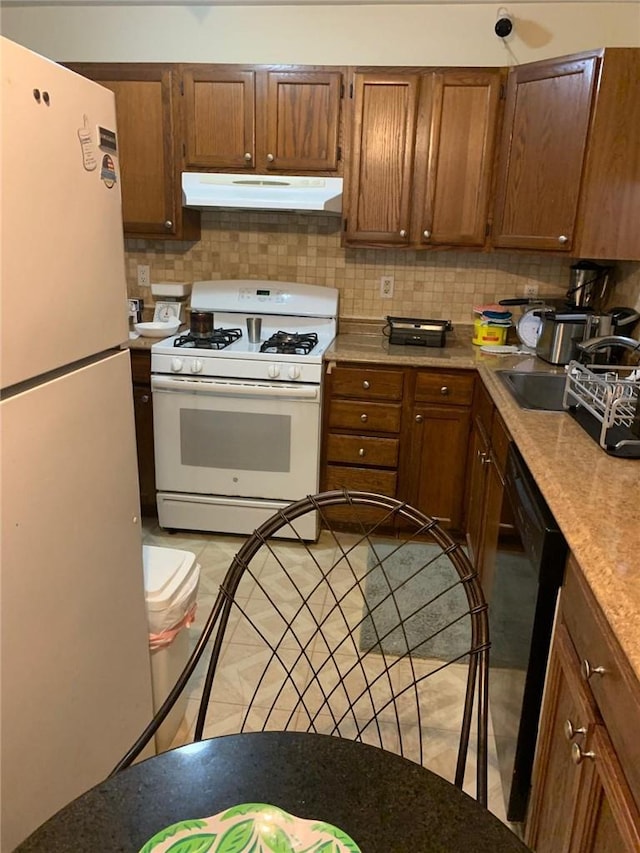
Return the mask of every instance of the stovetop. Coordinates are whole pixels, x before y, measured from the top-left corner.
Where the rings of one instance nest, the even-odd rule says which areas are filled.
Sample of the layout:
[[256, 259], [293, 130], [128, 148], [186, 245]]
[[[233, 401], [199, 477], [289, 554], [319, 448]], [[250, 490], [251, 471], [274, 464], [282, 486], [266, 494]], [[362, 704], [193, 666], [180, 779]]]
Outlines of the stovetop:
[[[152, 346], [152, 373], [282, 380], [320, 382], [323, 354], [335, 337], [337, 328], [337, 293], [335, 289], [300, 284], [269, 282], [194, 282], [191, 303], [192, 310], [212, 311], [214, 315], [214, 334], [211, 340], [191, 336], [189, 331], [160, 341]], [[248, 339], [246, 321], [248, 317], [260, 317], [262, 321], [260, 342], [252, 343]]]

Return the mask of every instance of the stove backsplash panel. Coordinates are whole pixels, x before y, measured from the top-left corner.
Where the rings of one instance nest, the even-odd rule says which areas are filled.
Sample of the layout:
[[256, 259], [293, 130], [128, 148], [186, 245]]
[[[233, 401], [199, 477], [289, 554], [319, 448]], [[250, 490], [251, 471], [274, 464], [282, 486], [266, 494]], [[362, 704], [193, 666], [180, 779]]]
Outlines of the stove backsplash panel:
[[[380, 320], [388, 315], [440, 318], [464, 324], [471, 322], [473, 306], [523, 294], [525, 285], [535, 283], [541, 296], [561, 297], [568, 287], [570, 266], [576, 259], [530, 253], [474, 252], [456, 251], [426, 252], [344, 248], [340, 246], [341, 218], [306, 214], [212, 211], [202, 213], [202, 237], [197, 243], [141, 240], [126, 240], [127, 272], [129, 297], [143, 297], [146, 310], [154, 305], [149, 289], [137, 286], [137, 264], [149, 265], [151, 281], [184, 281], [240, 278], [291, 281], [337, 287], [340, 292], [340, 318]], [[634, 261], [616, 264], [617, 284], [612, 296], [613, 304], [640, 307], [640, 264]], [[380, 277], [393, 276], [393, 297], [381, 298]]]

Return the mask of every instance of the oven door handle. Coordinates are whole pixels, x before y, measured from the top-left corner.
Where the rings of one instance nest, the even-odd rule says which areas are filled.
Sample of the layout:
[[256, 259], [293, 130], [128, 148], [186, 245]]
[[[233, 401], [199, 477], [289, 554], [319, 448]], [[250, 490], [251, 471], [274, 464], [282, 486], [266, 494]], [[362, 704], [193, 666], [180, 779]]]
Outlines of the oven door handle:
[[174, 392], [179, 391], [196, 393], [214, 396], [239, 396], [257, 398], [280, 398], [314, 400], [319, 399], [319, 386], [311, 385], [282, 385], [274, 383], [244, 382], [231, 382], [207, 379], [195, 379], [152, 376], [151, 381], [152, 391], [163, 391]]

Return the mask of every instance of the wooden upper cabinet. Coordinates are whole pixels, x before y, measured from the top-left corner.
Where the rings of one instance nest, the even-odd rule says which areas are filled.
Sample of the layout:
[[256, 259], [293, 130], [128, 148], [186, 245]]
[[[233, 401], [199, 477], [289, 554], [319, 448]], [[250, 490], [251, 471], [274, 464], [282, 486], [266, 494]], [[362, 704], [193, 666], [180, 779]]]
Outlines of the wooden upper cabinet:
[[334, 173], [340, 171], [340, 129], [344, 74], [342, 69], [271, 70], [255, 66], [249, 67], [206, 65], [184, 65], [182, 69], [187, 145], [185, 160], [186, 168], [235, 171], [301, 173]]
[[185, 165], [187, 169], [198, 167], [216, 169], [256, 169], [256, 120], [255, 109], [256, 75], [254, 71], [228, 70], [214, 65], [183, 67], [182, 78], [186, 132]]
[[496, 129], [500, 100], [501, 73], [499, 69], [473, 70], [454, 69], [442, 72], [363, 72], [355, 74], [353, 139], [350, 157], [351, 172], [346, 210], [345, 242], [379, 245], [401, 245], [424, 248], [452, 245], [484, 246], [486, 236]]
[[356, 73], [354, 83], [353, 135], [350, 158], [350, 177], [345, 215], [346, 220], [345, 239], [347, 243], [359, 243], [408, 245], [409, 239], [413, 174], [412, 174], [415, 128], [417, 118], [420, 77], [416, 74], [372, 73]]
[[501, 87], [501, 74], [496, 68], [485, 71], [459, 70], [433, 74], [429, 80], [424, 80], [420, 119], [416, 144], [415, 183], [415, 212], [412, 223], [412, 240], [417, 243], [480, 246], [485, 244], [497, 121]]
[[500, 158], [493, 242], [495, 246], [573, 252], [580, 190], [586, 152], [592, 101], [598, 62], [596, 54], [581, 58], [539, 62], [514, 68], [509, 76]]
[[175, 67], [166, 65], [130, 63], [123, 64], [71, 63], [66, 67], [99, 83], [115, 93], [118, 140], [121, 169], [121, 186], [124, 232], [126, 236], [172, 239], [197, 239], [199, 235], [199, 213], [182, 208], [179, 161], [179, 123], [177, 81]]

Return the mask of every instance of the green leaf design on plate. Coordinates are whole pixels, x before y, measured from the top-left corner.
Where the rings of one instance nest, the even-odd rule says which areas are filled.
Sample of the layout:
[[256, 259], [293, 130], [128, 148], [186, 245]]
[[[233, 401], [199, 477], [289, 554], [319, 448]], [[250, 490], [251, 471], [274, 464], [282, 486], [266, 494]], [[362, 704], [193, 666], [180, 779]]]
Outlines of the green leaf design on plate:
[[206, 826], [206, 821], [201, 819], [194, 819], [181, 821], [164, 828], [153, 836], [141, 849], [138, 853], [152, 853], [153, 848], [168, 838], [183, 830], [202, 828]]
[[274, 853], [295, 853], [295, 849], [288, 834], [281, 827], [269, 827], [268, 829], [259, 832], [260, 838], [266, 848]]
[[212, 850], [217, 837], [216, 834], [209, 833], [205, 834], [199, 833], [179, 840], [173, 844], [168, 848], [167, 853], [207, 853]]
[[235, 806], [229, 809], [221, 815], [221, 821], [237, 815], [242, 815], [254, 812], [272, 811], [277, 813], [289, 822], [293, 822], [294, 818], [290, 814], [275, 806], [263, 803], [243, 803]]
[[330, 824], [322, 823], [317, 823], [312, 827], [314, 830], [321, 831], [333, 837], [343, 845], [349, 853], [361, 853], [359, 846], [342, 830]]
[[254, 820], [249, 820], [240, 822], [232, 826], [221, 836], [216, 848], [216, 853], [241, 853], [247, 846], [253, 835], [255, 826]]

